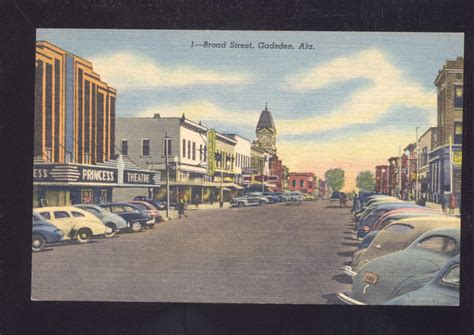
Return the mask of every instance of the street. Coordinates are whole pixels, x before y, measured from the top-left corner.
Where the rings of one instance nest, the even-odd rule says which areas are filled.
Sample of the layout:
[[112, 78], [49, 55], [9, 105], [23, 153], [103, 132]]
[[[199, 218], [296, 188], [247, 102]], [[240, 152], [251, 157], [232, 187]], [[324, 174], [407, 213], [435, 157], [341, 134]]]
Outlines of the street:
[[351, 219], [350, 208], [339, 208], [337, 203], [331, 203], [326, 200], [304, 202], [301, 206], [289, 206], [278, 204], [259, 207], [189, 210], [187, 218], [161, 223], [154, 229], [136, 233], [122, 233], [112, 238], [97, 238], [86, 244], [68, 243], [50, 247], [32, 256], [32, 299], [37, 300], [168, 302], [323, 304], [339, 304], [336, 293], [350, 290], [348, 279], [341, 270], [345, 262], [349, 261], [357, 242], [351, 239]]

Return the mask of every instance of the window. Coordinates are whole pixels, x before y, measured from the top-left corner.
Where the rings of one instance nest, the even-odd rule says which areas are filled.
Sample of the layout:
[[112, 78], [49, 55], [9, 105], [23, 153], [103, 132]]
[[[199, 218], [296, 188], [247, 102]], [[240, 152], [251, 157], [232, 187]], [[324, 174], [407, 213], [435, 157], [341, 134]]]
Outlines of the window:
[[426, 166], [428, 163], [428, 154], [427, 147], [425, 147], [422, 149], [422, 153], [421, 166]]
[[184, 159], [186, 156], [186, 141], [187, 140], [183, 139], [182, 144], [182, 153]]
[[170, 156], [171, 156], [172, 152], [172, 139], [168, 137], [168, 139], [167, 140], [163, 140], [162, 145], [163, 143], [163, 157]]
[[302, 178], [300, 181], [300, 187], [304, 187], [304, 181]]
[[121, 151], [122, 155], [123, 155], [127, 156], [128, 154], [128, 140], [126, 139], [122, 139], [121, 144]]
[[148, 210], [148, 209], [145, 205], [137, 203], [134, 203], [135, 206], [139, 208], [139, 209], [143, 211]]
[[41, 212], [40, 215], [45, 219], [50, 220], [51, 218], [50, 213], [48, 212]]
[[200, 156], [199, 160], [202, 161], [203, 161], [203, 151], [202, 144], [200, 144], [199, 149], [199, 154], [200, 152], [199, 158]]
[[455, 76], [457, 80], [461, 80], [462, 78], [462, 73], [456, 73], [456, 76]]
[[388, 226], [385, 230], [385, 231], [400, 234], [405, 234], [409, 232], [413, 229], [413, 227], [405, 224], [394, 224], [390, 226]]
[[114, 206], [110, 208], [110, 211], [113, 213], [120, 213], [125, 212], [125, 210], [123, 206]]
[[124, 207], [123, 205], [124, 210], [127, 212], [134, 212], [136, 211], [136, 207], [135, 209], [134, 207], [125, 205]]
[[204, 161], [207, 161], [207, 145], [204, 145]]
[[45, 158], [46, 162], [52, 162], [52, 148], [46, 148]]
[[192, 144], [192, 159], [195, 160], [196, 160], [196, 144], [194, 141]]
[[142, 156], [150, 156], [150, 139], [142, 139]]
[[447, 272], [443, 277], [441, 281], [442, 281], [442, 283], [459, 286], [460, 280], [460, 267], [459, 265], [455, 265], [447, 271]]
[[292, 186], [295, 187], [296, 187], [296, 181], [294, 178], [292, 181]]
[[454, 85], [454, 107], [457, 108], [462, 108], [463, 106], [463, 86], [459, 85]]
[[66, 152], [65, 155], [65, 163], [71, 163], [72, 161], [72, 153], [70, 152]]
[[70, 217], [69, 213], [68, 213], [64, 211], [55, 211], [54, 214], [55, 219], [59, 219], [68, 218]]
[[71, 211], [73, 217], [85, 217], [85, 215], [81, 213], [75, 211]]
[[454, 254], [458, 252], [457, 248], [457, 244], [454, 239], [447, 236], [432, 236], [426, 238], [420, 242], [419, 242], [417, 246], [422, 249], [433, 251], [445, 254]]
[[308, 188], [312, 188], [313, 186], [313, 185], [312, 181], [308, 181]]
[[462, 122], [454, 122], [454, 139], [453, 139], [454, 144], [462, 144], [462, 133], [463, 127]]

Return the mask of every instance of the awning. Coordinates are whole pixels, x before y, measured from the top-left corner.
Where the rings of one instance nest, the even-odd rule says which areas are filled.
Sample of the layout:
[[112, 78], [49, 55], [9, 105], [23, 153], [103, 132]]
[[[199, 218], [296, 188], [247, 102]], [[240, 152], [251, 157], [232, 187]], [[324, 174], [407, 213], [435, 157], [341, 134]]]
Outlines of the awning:
[[233, 185], [229, 185], [227, 186], [233, 188], [237, 190], [241, 190], [245, 189], [245, 188], [237, 184], [231, 184]]
[[232, 190], [226, 187], [223, 187], [223, 190], [226, 191], [230, 191]]

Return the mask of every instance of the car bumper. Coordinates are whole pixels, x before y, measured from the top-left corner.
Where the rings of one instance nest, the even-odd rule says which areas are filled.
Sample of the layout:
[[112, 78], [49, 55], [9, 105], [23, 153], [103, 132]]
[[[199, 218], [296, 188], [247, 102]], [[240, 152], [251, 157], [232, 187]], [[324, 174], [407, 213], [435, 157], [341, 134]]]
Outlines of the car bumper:
[[335, 296], [337, 296], [337, 298], [346, 304], [351, 305], [366, 305], [366, 304], [362, 302], [352, 298], [348, 293], [339, 293]]
[[353, 271], [351, 266], [344, 266], [344, 268], [343, 269], [345, 274], [351, 277], [355, 277], [358, 273], [354, 271]]

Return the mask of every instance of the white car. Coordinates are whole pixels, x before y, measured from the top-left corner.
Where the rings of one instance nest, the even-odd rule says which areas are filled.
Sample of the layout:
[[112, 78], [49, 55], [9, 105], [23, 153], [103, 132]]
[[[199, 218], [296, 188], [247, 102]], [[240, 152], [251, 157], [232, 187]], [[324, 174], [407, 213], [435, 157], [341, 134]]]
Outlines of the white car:
[[285, 198], [286, 204], [301, 204], [303, 201], [303, 196], [301, 192], [297, 191], [293, 191], [285, 194]]

